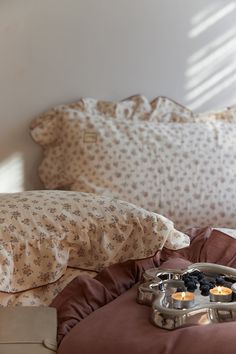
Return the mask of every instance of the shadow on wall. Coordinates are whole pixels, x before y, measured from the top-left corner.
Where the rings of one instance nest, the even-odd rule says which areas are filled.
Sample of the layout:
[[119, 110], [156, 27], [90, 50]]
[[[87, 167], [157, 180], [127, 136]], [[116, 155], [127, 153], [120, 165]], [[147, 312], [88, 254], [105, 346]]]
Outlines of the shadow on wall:
[[[236, 105], [236, 95], [232, 92], [231, 87], [236, 81], [236, 30], [235, 21], [236, 1], [231, 1], [224, 4], [212, 4], [208, 6], [203, 10], [194, 16], [190, 21], [190, 30], [188, 35], [191, 42], [194, 41], [194, 47], [199, 48], [201, 42], [208, 44], [195, 51], [187, 60], [186, 81], [185, 89], [186, 91], [186, 99], [188, 106], [194, 109], [204, 111], [204, 105], [209, 103], [214, 97], [214, 101], [217, 96], [223, 95], [228, 102], [234, 99]], [[224, 21], [224, 27], [227, 26], [229, 28], [222, 33], [221, 21]], [[214, 35], [218, 31], [218, 37]]]

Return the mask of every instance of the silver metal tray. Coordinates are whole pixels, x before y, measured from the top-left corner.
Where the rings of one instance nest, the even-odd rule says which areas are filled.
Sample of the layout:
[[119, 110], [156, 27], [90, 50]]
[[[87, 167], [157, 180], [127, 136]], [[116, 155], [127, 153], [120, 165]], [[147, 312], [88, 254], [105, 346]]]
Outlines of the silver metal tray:
[[[143, 282], [139, 285], [137, 295], [137, 302], [141, 304], [152, 306], [152, 312], [151, 319], [153, 324], [159, 327], [170, 330], [189, 325], [194, 324], [204, 325], [212, 323], [217, 323], [231, 321], [236, 321], [236, 269], [211, 263], [196, 263], [183, 270], [179, 270], [155, 268], [147, 270], [143, 275]], [[228, 302], [211, 302], [209, 296], [202, 296], [199, 287], [195, 290], [194, 295], [195, 299], [194, 304], [191, 308], [187, 308], [179, 309], [174, 307], [172, 295], [177, 292], [177, 288], [185, 288], [183, 278], [183, 274], [190, 274], [196, 270], [203, 272], [209, 278], [214, 278], [219, 275], [223, 277], [227, 286], [232, 288], [232, 301]]]

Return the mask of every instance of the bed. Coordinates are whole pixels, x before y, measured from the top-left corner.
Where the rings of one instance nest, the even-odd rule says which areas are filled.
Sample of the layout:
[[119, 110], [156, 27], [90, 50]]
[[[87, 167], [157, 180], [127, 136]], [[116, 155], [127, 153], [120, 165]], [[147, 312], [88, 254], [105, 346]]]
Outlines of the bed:
[[236, 153], [235, 146], [236, 130], [235, 125], [236, 109], [232, 107], [221, 111], [198, 114], [165, 97], [158, 97], [150, 102], [144, 96], [134, 96], [119, 102], [107, 102], [86, 98], [74, 103], [55, 107], [33, 120], [30, 129], [33, 140], [43, 148], [43, 158], [38, 172], [45, 190], [0, 195], [0, 210], [1, 249], [0, 306], [51, 306], [58, 310], [58, 353], [129, 353], [182, 353], [195, 337], [201, 338], [198, 345], [191, 347], [191, 353], [199, 353], [205, 350], [209, 353], [233, 352], [234, 344], [233, 332], [234, 322], [206, 326], [192, 326], [171, 332], [156, 328], [149, 321], [150, 308], [136, 304], [135, 300], [138, 284], [145, 269], [156, 267], [183, 268], [194, 262], [208, 262], [221, 264], [235, 268], [236, 200]]
[[[193, 262], [204, 262], [209, 261], [230, 266], [235, 268], [236, 263], [235, 250], [235, 240], [224, 233], [210, 228], [190, 230], [191, 246], [187, 249], [175, 252], [161, 251], [151, 258], [134, 262], [130, 261], [120, 265], [110, 266], [93, 279], [80, 279], [81, 285], [76, 280], [56, 298], [52, 304], [58, 309], [59, 319], [58, 341], [61, 342], [58, 353], [62, 354], [67, 353], [78, 353], [78, 348], [83, 353], [130, 353], [183, 353], [187, 348], [191, 348], [191, 353], [197, 354], [205, 351], [209, 353], [225, 353], [229, 354], [235, 351], [235, 322], [213, 324], [205, 326], [195, 325], [170, 331], [155, 327], [150, 321], [150, 307], [137, 304], [136, 300], [137, 294], [137, 282], [140, 281], [142, 272], [146, 269], [159, 266], [169, 269], [184, 269]], [[81, 295], [80, 287], [84, 281], [86, 291]], [[88, 301], [92, 299], [93, 306], [88, 309]], [[104, 287], [109, 294], [104, 294]], [[227, 252], [224, 251], [227, 244]]]

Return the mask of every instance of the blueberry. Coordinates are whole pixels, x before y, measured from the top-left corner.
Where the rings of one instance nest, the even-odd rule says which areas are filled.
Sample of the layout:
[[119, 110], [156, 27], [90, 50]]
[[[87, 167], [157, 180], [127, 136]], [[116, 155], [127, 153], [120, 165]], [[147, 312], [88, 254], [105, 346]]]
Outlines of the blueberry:
[[187, 287], [187, 291], [192, 292], [194, 292], [195, 291], [197, 287], [195, 283], [193, 282], [189, 282]]
[[219, 286], [224, 285], [225, 281], [223, 277], [219, 276], [217, 277], [216, 277], [215, 281], [216, 279], [216, 285]]
[[201, 292], [201, 295], [206, 296], [210, 295], [209, 294], [210, 286], [208, 285], [202, 285], [201, 290], [200, 288]]
[[196, 285], [198, 282], [198, 281], [197, 277], [190, 275], [189, 277], [190, 281], [195, 283]]
[[201, 292], [203, 288], [204, 290], [205, 286], [206, 286], [210, 288], [209, 284], [202, 284], [202, 286], [201, 284], [199, 288], [200, 290]]
[[188, 279], [189, 274], [188, 276], [188, 273], [186, 273], [182, 275], [182, 280], [184, 281], [187, 277]]
[[199, 273], [198, 278], [199, 281], [205, 277], [203, 273]]
[[184, 285], [187, 286], [190, 281], [191, 283], [191, 279], [189, 278], [185, 278], [184, 281]]
[[214, 280], [210, 280], [209, 283], [215, 286], [216, 285], [216, 281]]
[[209, 281], [205, 278], [204, 278], [199, 281], [200, 287], [202, 285], [209, 284]]
[[198, 278], [201, 273], [200, 271], [196, 270], [190, 273], [192, 276], [193, 276]]
[[198, 283], [198, 277], [195, 276], [191, 278], [196, 282], [194, 283]]
[[206, 286], [210, 287], [212, 284], [210, 282], [206, 281], [205, 282], [200, 284], [200, 289], [204, 288], [204, 286]]
[[195, 290], [197, 288], [197, 284], [193, 281], [192, 280], [188, 280], [185, 284], [185, 285], [188, 289], [190, 287], [194, 287]]
[[185, 292], [185, 288], [183, 287], [178, 287], [176, 290], [176, 292]]
[[209, 296], [209, 291], [205, 291], [203, 292], [202, 290], [201, 295], [204, 296]]
[[216, 285], [210, 282], [209, 285], [210, 289], [213, 289], [215, 286]]

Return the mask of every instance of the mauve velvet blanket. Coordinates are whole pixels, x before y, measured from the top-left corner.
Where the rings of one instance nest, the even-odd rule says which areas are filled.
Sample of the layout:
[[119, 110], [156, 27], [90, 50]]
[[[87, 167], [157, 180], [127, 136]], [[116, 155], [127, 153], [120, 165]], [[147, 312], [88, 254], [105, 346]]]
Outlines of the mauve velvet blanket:
[[146, 269], [160, 266], [168, 268], [186, 268], [189, 264], [199, 262], [208, 262], [221, 264], [236, 268], [236, 240], [221, 232], [208, 228], [204, 229], [193, 229], [189, 231], [191, 242], [190, 247], [177, 251], [162, 250], [153, 257], [143, 260], [127, 262], [111, 266], [101, 272], [93, 279], [86, 276], [80, 276], [76, 278], [56, 297], [51, 306], [56, 307], [58, 312], [58, 337], [59, 345], [58, 354], [140, 354], [181, 354], [185, 353], [198, 354], [202, 353], [213, 354], [235, 354], [236, 342], [236, 322], [232, 322], [202, 326], [195, 325], [170, 331], [155, 327], [149, 321], [151, 309], [147, 306], [136, 304], [137, 283], [141, 278], [142, 272]]

